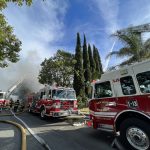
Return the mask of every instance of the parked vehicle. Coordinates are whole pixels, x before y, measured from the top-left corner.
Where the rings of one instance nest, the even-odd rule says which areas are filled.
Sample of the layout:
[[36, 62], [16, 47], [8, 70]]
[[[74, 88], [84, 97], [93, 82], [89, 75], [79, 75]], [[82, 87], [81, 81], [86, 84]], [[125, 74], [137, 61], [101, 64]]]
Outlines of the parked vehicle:
[[26, 105], [28, 108], [29, 113], [30, 112], [34, 111], [35, 108], [34, 107], [36, 103], [36, 102], [38, 99], [38, 95], [37, 94], [39, 93], [31, 93], [27, 95], [27, 99], [26, 103], [27, 101]]
[[69, 116], [67, 115], [77, 114], [78, 112], [77, 106], [77, 102], [76, 95], [74, 89], [71, 88], [57, 87], [46, 86], [45, 88], [41, 89], [38, 93], [39, 97], [38, 100], [33, 100], [33, 101], [29, 110], [35, 113], [40, 113], [40, 116], [42, 119], [46, 117], [44, 116], [56, 117]]
[[1, 108], [9, 105], [9, 101], [10, 103], [9, 99], [6, 98], [6, 92], [2, 92], [1, 90], [0, 95], [0, 106]]
[[120, 136], [120, 140], [127, 149], [146, 150], [150, 149], [150, 132], [149, 128], [150, 124], [150, 60], [145, 61], [131, 65], [127, 67], [123, 67], [122, 69], [109, 72], [103, 74], [100, 80], [92, 83], [91, 98], [89, 102], [90, 116], [92, 123], [94, 129], [99, 129], [101, 130], [113, 132]]
[[5, 92], [0, 91], [0, 108], [7, 106], [9, 106], [10, 100], [11, 99], [12, 99], [11, 95], [14, 91], [14, 90], [18, 88], [18, 86], [24, 81], [22, 80], [21, 80], [16, 83]]

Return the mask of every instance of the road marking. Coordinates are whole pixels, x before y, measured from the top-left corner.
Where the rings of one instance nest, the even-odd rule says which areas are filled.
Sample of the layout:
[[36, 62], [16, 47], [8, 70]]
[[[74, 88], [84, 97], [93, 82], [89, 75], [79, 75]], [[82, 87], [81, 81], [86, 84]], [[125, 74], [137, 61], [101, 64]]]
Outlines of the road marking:
[[14, 130], [2, 130], [4, 131], [0, 131], [0, 138], [7, 138], [14, 137]]
[[25, 122], [15, 115], [15, 113], [11, 111], [11, 112], [14, 116], [14, 117], [20, 121], [26, 128], [30, 133], [30, 134], [34, 136], [37, 141], [44, 147], [45, 147], [46, 150], [52, 150], [46, 142], [40, 137], [34, 133], [34, 132]]

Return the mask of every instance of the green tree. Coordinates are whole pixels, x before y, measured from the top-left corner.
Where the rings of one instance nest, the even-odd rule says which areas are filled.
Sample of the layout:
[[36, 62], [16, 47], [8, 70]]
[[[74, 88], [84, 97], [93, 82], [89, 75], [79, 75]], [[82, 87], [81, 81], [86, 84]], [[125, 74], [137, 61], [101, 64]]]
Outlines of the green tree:
[[101, 64], [101, 59], [98, 49], [96, 48], [97, 55], [98, 59], [98, 64], [100, 72], [100, 77], [103, 72], [102, 63]]
[[74, 68], [74, 79], [73, 86], [76, 92], [77, 96], [84, 96], [84, 77], [83, 66], [82, 59], [83, 61], [82, 57], [81, 44], [80, 38], [80, 34], [78, 32], [77, 34], [77, 40], [75, 54], [75, 58], [76, 62]]
[[73, 79], [73, 73], [75, 60], [74, 59], [74, 55], [68, 52], [62, 50], [58, 50], [56, 54], [52, 57], [48, 59], [45, 59], [41, 64], [41, 70], [38, 78], [40, 83], [45, 84], [50, 84], [50, 85], [54, 83], [55, 81], [58, 85], [63, 86], [70, 86]]
[[95, 68], [94, 79], [99, 79], [100, 78], [103, 71], [102, 70], [102, 66], [101, 61], [98, 50], [95, 46], [94, 44], [93, 46], [93, 58], [95, 62]]
[[73, 80], [73, 76], [74, 66], [75, 62], [74, 55], [68, 52], [62, 50], [58, 50], [55, 57], [54, 58], [54, 59], [57, 64], [57, 66], [59, 70], [58, 70], [60, 75], [61, 81], [61, 85], [64, 86], [69, 86], [73, 83], [71, 83]]
[[89, 93], [89, 84], [91, 81], [91, 74], [90, 65], [89, 56], [87, 48], [86, 39], [85, 34], [84, 36], [83, 51], [83, 67], [84, 71], [85, 85], [85, 94], [88, 95]]
[[120, 49], [118, 51], [114, 51], [108, 54], [106, 58], [111, 57], [109, 56], [116, 55], [117, 57], [124, 58], [122, 57], [127, 57], [128, 59], [124, 61], [120, 64], [119, 65], [121, 66], [126, 65], [139, 61], [149, 58], [150, 58], [150, 39], [149, 39], [144, 42], [142, 42], [142, 40], [138, 35], [133, 33], [130, 30], [125, 33], [123, 34], [117, 33], [112, 35], [116, 37], [123, 43], [124, 46]]
[[22, 6], [24, 2], [25, 4], [26, 2], [26, 5], [30, 6], [32, 4], [32, 0], [1, 0], [0, 3], [0, 10], [5, 9], [7, 6], [8, 2], [12, 2], [20, 6]]
[[43, 84], [52, 84], [53, 80], [52, 82], [52, 73], [51, 69], [49, 71], [49, 67], [50, 68], [54, 68], [53, 61], [53, 59], [51, 58], [47, 59], [45, 59], [41, 64], [41, 70], [40, 70], [38, 78], [40, 83]]
[[90, 64], [91, 76], [92, 80], [96, 79], [95, 78], [95, 73], [96, 67], [95, 62], [93, 56], [93, 55], [90, 44], [88, 44], [88, 51]]
[[5, 19], [5, 18], [1, 13], [0, 15], [0, 67], [6, 67], [8, 64], [8, 62], [12, 62], [14, 63], [18, 61], [19, 59], [19, 54], [18, 54], [21, 49], [20, 46], [21, 48], [21, 41], [18, 39], [16, 37], [13, 33], [13, 28], [10, 26], [8, 24]]
[[[16, 63], [19, 59], [19, 53], [21, 49], [21, 42], [13, 33], [13, 28], [9, 25], [8, 24], [5, 17], [1, 12], [0, 15], [0, 67], [7, 67], [9, 62]], [[0, 3], [0, 11], [1, 11], [7, 7], [8, 2], [13, 2], [18, 5], [20, 6], [24, 4], [22, 3], [26, 3], [26, 5], [30, 5], [32, 4], [32, 0], [1, 0]]]

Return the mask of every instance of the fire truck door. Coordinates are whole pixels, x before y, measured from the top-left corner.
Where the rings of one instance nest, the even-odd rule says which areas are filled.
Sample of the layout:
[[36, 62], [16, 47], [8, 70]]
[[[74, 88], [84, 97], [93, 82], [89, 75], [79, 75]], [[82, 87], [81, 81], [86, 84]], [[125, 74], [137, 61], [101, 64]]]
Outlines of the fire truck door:
[[[140, 98], [144, 106], [143, 110], [144, 109], [146, 106], [146, 110], [143, 111], [145, 111], [150, 114], [150, 71], [146, 71], [146, 72], [139, 73], [136, 75], [138, 83], [138, 85], [140, 89], [141, 94]], [[145, 101], [145, 105], [144, 103]]]
[[[114, 93], [112, 85], [110, 81], [107, 81], [103, 82], [95, 84], [95, 92], [94, 94], [96, 99], [97, 97], [96, 104], [96, 108], [97, 110], [95, 111], [102, 112], [114, 112], [116, 108], [116, 97]], [[108, 114], [110, 113], [105, 113]]]
[[149, 65], [150, 67], [150, 62], [147, 62], [143, 63], [137, 66], [134, 66], [133, 68], [135, 76], [135, 79], [137, 83], [137, 87], [139, 88], [139, 92], [138, 96], [139, 95], [137, 99], [139, 99], [139, 101], [141, 104], [141, 109], [146, 112], [150, 114], [150, 70]]

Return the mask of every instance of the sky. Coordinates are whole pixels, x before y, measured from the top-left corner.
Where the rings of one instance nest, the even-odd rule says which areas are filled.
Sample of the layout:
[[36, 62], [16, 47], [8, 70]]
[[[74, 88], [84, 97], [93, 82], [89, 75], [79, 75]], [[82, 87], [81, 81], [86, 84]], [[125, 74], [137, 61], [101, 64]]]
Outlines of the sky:
[[[8, 22], [14, 29], [14, 33], [22, 42], [22, 50], [20, 53], [20, 61], [15, 64], [9, 64], [9, 67], [2, 69], [0, 67], [0, 89], [6, 90], [17, 81], [21, 78], [26, 77], [30, 78], [32, 82], [33, 81], [36, 88], [39, 87], [37, 77], [40, 69], [40, 65], [42, 61], [46, 58], [53, 56], [58, 49], [62, 49], [73, 53], [75, 52], [76, 38], [76, 33], [79, 32], [80, 34], [82, 44], [83, 42], [83, 34], [86, 34], [87, 43], [93, 44], [98, 48], [101, 58], [103, 66], [106, 70], [107, 64], [109, 66], [118, 64], [121, 60], [112, 56], [109, 62], [105, 58], [108, 53], [112, 50], [118, 50], [121, 43], [112, 37], [111, 34], [120, 29], [126, 28], [130, 26], [138, 25], [146, 23], [150, 23], [150, 4], [149, 0], [85, 0], [45, 0], [44, 2], [41, 0], [33, 0], [33, 4], [29, 7], [25, 5], [20, 7], [12, 3], [9, 3], [7, 8], [2, 12], [6, 17]], [[149, 37], [149, 34], [144, 34], [143, 37], [145, 39]]]

